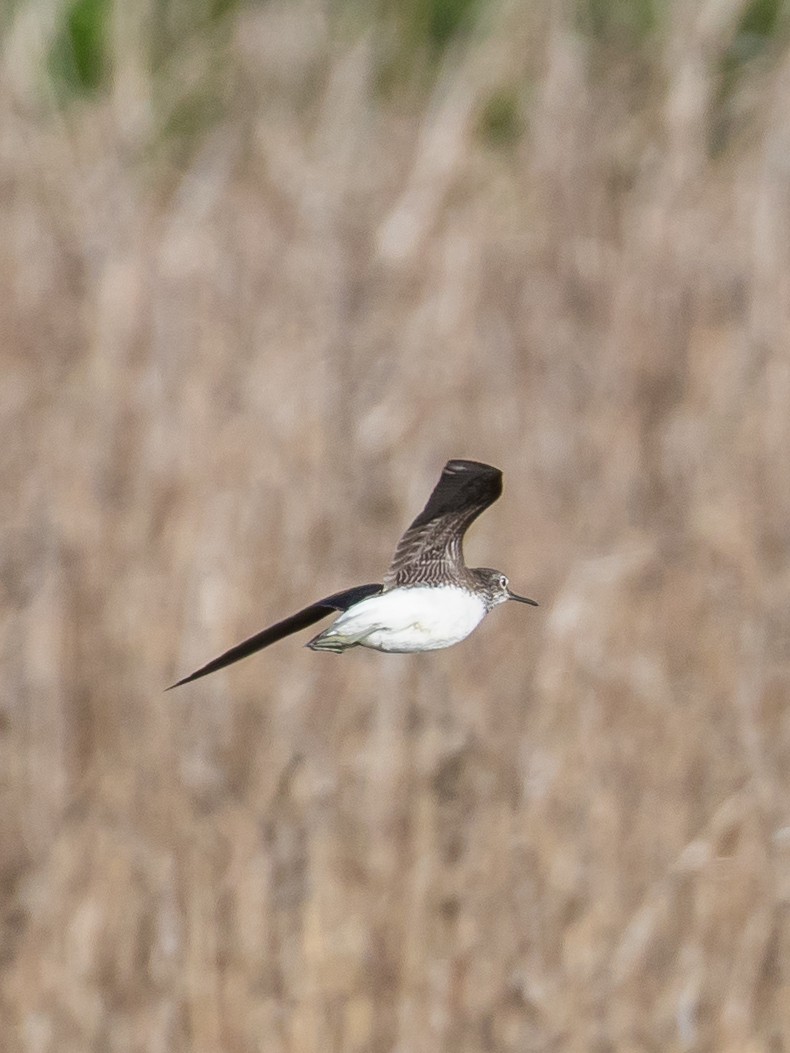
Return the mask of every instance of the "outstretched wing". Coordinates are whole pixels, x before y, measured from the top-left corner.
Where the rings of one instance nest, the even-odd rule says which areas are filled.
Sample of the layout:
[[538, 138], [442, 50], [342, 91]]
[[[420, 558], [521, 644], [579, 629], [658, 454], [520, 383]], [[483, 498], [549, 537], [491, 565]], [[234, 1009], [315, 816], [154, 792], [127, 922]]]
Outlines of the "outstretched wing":
[[464, 567], [462, 551], [463, 535], [471, 523], [502, 494], [502, 474], [499, 469], [475, 461], [451, 460], [447, 464], [424, 509], [404, 534], [397, 546], [391, 565], [384, 579], [385, 589], [407, 584], [434, 584], [449, 577], [464, 583]]
[[264, 648], [287, 636], [311, 625], [334, 611], [344, 611], [363, 599], [381, 592], [382, 584], [367, 584], [340, 592], [319, 601], [241, 642], [194, 672], [165, 689], [171, 690], [223, 668]]

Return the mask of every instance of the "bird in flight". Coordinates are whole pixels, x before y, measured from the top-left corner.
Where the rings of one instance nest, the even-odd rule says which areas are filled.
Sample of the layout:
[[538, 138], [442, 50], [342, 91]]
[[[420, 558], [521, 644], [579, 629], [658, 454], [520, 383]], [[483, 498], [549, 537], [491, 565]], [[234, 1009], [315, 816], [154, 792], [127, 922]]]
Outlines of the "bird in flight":
[[425, 507], [401, 537], [383, 583], [360, 585], [327, 597], [248, 638], [172, 685], [169, 690], [206, 676], [311, 625], [334, 612], [341, 612], [339, 617], [306, 645], [314, 650], [340, 653], [356, 645], [393, 653], [409, 653], [442, 649], [464, 640], [493, 608], [510, 599], [537, 607], [536, 601], [511, 592], [507, 576], [494, 569], [466, 567], [461, 544], [469, 525], [502, 494], [502, 472], [497, 468], [471, 460], [452, 460], [447, 463]]

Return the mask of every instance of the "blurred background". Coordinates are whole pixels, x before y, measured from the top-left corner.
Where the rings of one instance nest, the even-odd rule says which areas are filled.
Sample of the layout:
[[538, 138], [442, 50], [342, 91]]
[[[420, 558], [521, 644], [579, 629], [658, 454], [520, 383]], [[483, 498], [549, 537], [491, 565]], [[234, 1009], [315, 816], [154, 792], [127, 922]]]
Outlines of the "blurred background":
[[[790, 13], [781, 0], [11, 0], [0, 13], [0, 472], [0, 1050], [30, 1053], [477, 1053], [481, 1051], [749, 1051], [790, 1050], [790, 470]], [[541, 608], [503, 607], [460, 647], [425, 656], [313, 655], [295, 637], [239, 666], [164, 696], [162, 688], [233, 643], [321, 595], [380, 576], [449, 457], [485, 459], [505, 470], [505, 497], [470, 531], [469, 562], [501, 567]]]

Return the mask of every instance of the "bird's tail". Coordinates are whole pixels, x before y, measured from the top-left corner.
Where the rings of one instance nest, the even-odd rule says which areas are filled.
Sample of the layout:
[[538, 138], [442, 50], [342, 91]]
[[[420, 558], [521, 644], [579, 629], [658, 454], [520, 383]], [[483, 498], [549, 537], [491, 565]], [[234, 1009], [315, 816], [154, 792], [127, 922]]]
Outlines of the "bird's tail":
[[339, 653], [361, 644], [377, 627], [366, 626], [364, 630], [360, 632], [349, 631], [350, 627], [345, 628], [335, 623], [312, 639], [305, 646], [315, 651]]

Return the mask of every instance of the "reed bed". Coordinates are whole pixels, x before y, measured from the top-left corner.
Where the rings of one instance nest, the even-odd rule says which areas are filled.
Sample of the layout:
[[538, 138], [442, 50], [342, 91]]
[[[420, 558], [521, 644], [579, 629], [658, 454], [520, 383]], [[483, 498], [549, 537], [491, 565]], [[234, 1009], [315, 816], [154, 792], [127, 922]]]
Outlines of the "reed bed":
[[[790, 1047], [790, 548], [790, 194], [790, 62], [783, 6], [735, 1], [614, 4], [511, 0], [465, 5], [457, 26], [411, 26], [420, 5], [358, 7], [307, 0], [244, 5], [104, 4], [100, 44], [79, 27], [82, 6], [31, 0], [8, 10], [0, 38], [0, 329], [2, 337], [0, 540], [0, 1049], [30, 1053], [481, 1053], [485, 1051], [776, 1051]], [[228, 671], [165, 696], [163, 687], [225, 647], [311, 599], [382, 574], [397, 539], [451, 456], [472, 456], [504, 468], [506, 495], [469, 534], [469, 561], [502, 567], [541, 609], [500, 609], [461, 647], [423, 656], [311, 655], [293, 639]]]

